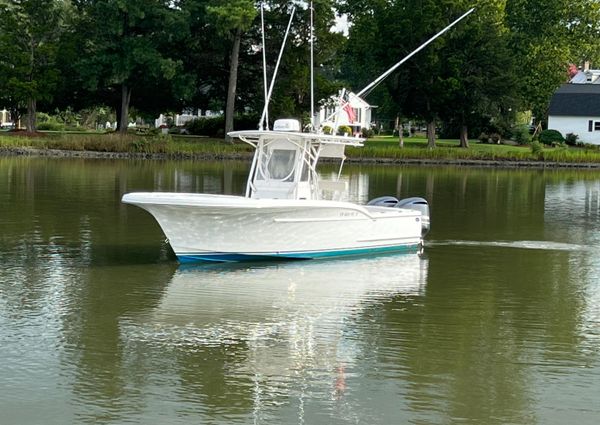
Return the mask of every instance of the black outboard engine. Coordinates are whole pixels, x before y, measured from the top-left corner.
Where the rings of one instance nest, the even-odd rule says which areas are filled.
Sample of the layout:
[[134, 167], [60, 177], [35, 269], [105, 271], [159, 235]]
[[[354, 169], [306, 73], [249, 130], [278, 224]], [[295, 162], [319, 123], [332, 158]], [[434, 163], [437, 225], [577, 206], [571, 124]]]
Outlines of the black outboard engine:
[[421, 212], [422, 216], [421, 220], [422, 226], [422, 236], [425, 236], [428, 232], [430, 228], [430, 216], [428, 203], [424, 198], [416, 197], [407, 198], [400, 200], [392, 196], [382, 196], [374, 199], [368, 202], [367, 205], [407, 209], [415, 210]]

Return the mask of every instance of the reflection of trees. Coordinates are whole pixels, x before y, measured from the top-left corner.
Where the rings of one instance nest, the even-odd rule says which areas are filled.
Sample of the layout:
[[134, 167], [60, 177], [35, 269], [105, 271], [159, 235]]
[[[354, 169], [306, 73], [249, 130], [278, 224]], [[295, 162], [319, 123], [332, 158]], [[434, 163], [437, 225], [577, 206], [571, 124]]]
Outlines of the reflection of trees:
[[[0, 217], [0, 256], [3, 266], [0, 270], [0, 279], [3, 283], [0, 300], [6, 320], [22, 320], [31, 328], [32, 317], [41, 317], [43, 335], [32, 335], [33, 339], [43, 340], [45, 349], [60, 350], [59, 357], [66, 374], [76, 371], [73, 388], [76, 398], [82, 405], [81, 420], [94, 423], [113, 422], [141, 409], [142, 400], [131, 387], [132, 382], [146, 382], [146, 370], [139, 364], [148, 361], [140, 353], [132, 355], [121, 336], [119, 326], [124, 317], [137, 310], [150, 308], [159, 296], [162, 285], [173, 275], [171, 266], [152, 266], [169, 255], [162, 233], [152, 217], [143, 211], [120, 203], [121, 196], [125, 191], [142, 190], [183, 190], [238, 193], [243, 191], [247, 166], [243, 163], [209, 163], [31, 158], [0, 158], [0, 200], [3, 208]], [[53, 340], [47, 348], [45, 339]]]
[[75, 367], [75, 373], [72, 391], [80, 409], [76, 414], [79, 421], [89, 423], [112, 423], [116, 420], [124, 421], [132, 414], [143, 410], [143, 400], [137, 387], [148, 380], [148, 372], [153, 369], [153, 364], [147, 364], [142, 351], [135, 356], [129, 354], [128, 342], [121, 337], [120, 324], [127, 317], [152, 308], [156, 305], [173, 271], [172, 266], [154, 266], [144, 265], [135, 267], [92, 267], [80, 275], [76, 283], [65, 291], [64, 298], [74, 306], [62, 317], [63, 327], [61, 334], [64, 340], [65, 349], [61, 357], [63, 368], [70, 373]]
[[[379, 196], [390, 195], [402, 198], [413, 196], [421, 196], [426, 198], [431, 206], [432, 228], [429, 239], [464, 239], [465, 228], [469, 229], [470, 238], [474, 240], [515, 239], [538, 239], [542, 236], [544, 192], [545, 188], [544, 175], [543, 171], [463, 168], [454, 167], [436, 168], [405, 166], [348, 166], [345, 173], [368, 173], [369, 177], [368, 197], [371, 199]], [[444, 229], [444, 236], [441, 235], [440, 229]]]
[[360, 336], [366, 353], [377, 347], [378, 356], [373, 363], [392, 366], [398, 379], [407, 384], [402, 395], [410, 407], [409, 417], [431, 418], [433, 411], [440, 417], [431, 421], [438, 422], [447, 417], [462, 418], [480, 423], [532, 423], [536, 421], [535, 392], [539, 391], [537, 380], [541, 368], [558, 368], [590, 362], [581, 346], [580, 330], [586, 303], [577, 292], [581, 281], [571, 269], [567, 253], [499, 248], [444, 246], [428, 250], [429, 269], [426, 296], [413, 298], [398, 297], [384, 304], [381, 310], [364, 312], [371, 321], [374, 314], [379, 316], [380, 332]]
[[[28, 158], [2, 158], [0, 162], [0, 194], [3, 206], [0, 234], [2, 245], [10, 247], [35, 243], [35, 247], [23, 248], [36, 251], [30, 255], [35, 258], [40, 256], [39, 249], [45, 250], [51, 243], [59, 247], [53, 255], [61, 255], [74, 264], [106, 264], [142, 262], [154, 262], [165, 257], [167, 253], [164, 236], [153, 218], [142, 210], [121, 204], [120, 199], [124, 192], [140, 190], [180, 190], [215, 193], [242, 193], [245, 183], [247, 163], [212, 163], [105, 160]], [[15, 261], [23, 255], [22, 249], [17, 253], [11, 249], [5, 255], [15, 254]]]
[[[334, 386], [336, 367], [346, 365], [346, 395], [350, 414], [368, 412], [368, 403], [353, 398], [355, 389], [364, 385], [367, 400], [372, 394], [363, 374], [372, 376], [378, 387], [395, 389], [380, 403], [385, 408], [373, 417], [394, 418], [407, 416], [429, 422], [443, 422], [450, 418], [465, 418], [478, 423], [536, 423], [535, 402], [540, 369], [560, 370], [561, 365], [585, 365], [598, 361], [597, 345], [584, 338], [597, 319], [589, 292], [599, 273], [594, 248], [590, 253], [528, 250], [480, 246], [434, 245], [426, 249], [429, 259], [427, 285], [406, 293], [387, 293], [341, 312], [335, 308], [318, 332], [316, 342], [323, 348], [291, 358], [292, 334], [281, 331], [255, 346], [243, 339], [226, 344], [178, 345], [180, 335], [174, 332], [174, 344], [162, 344], [152, 335], [133, 335], [157, 307], [172, 276], [174, 263], [154, 265], [168, 258], [164, 237], [152, 217], [141, 210], [119, 203], [122, 192], [138, 190], [182, 190], [242, 193], [248, 165], [182, 162], [65, 160], [0, 158], [0, 242], [1, 318], [8, 323], [29, 320], [32, 314], [47, 321], [38, 330], [59, 349], [60, 370], [73, 390], [79, 422], [121, 422], [154, 409], [166, 388], [172, 392], [182, 418], [248, 418], [256, 402], [254, 385], [273, 390], [263, 397], [269, 415], [293, 410], [290, 401], [304, 381], [312, 385], [312, 402]], [[570, 178], [597, 185], [598, 174], [559, 172], [348, 166], [349, 181], [367, 185], [369, 198], [389, 194], [400, 197], [426, 195], [432, 205], [432, 240], [492, 241], [553, 238], [560, 230], [569, 242], [593, 245], [598, 236], [596, 231], [576, 233], [575, 229], [598, 229], [598, 197], [594, 187], [583, 194], [582, 209], [548, 205], [548, 190], [565, 181], [565, 192], [575, 193]], [[377, 276], [385, 282], [405, 268], [400, 265], [376, 267], [378, 258], [362, 262], [347, 261], [334, 277], [316, 279], [314, 283], [337, 281], [342, 274], [351, 286]], [[251, 376], [256, 366], [288, 368], [281, 372]], [[307, 275], [292, 273], [294, 280]], [[365, 194], [363, 185], [356, 193]]]
[[[373, 363], [387, 365], [407, 387], [399, 389], [411, 412], [406, 416], [436, 422], [448, 417], [469, 419], [479, 423], [536, 422], [535, 394], [541, 366], [549, 368], [589, 363], [582, 345], [581, 330], [589, 300], [580, 295], [594, 275], [589, 264], [579, 269], [584, 254], [565, 251], [529, 250], [478, 245], [472, 246], [436, 245], [426, 248], [430, 260], [427, 289], [425, 297], [408, 298], [399, 296], [385, 303], [382, 310], [367, 310], [356, 323], [376, 317], [381, 330], [360, 336], [364, 351], [375, 356]], [[432, 233], [427, 239], [479, 241], [554, 239], [562, 220], [554, 220], [550, 228], [544, 208], [548, 187], [557, 178], [556, 172], [521, 170], [434, 169], [406, 167], [376, 167], [372, 169], [359, 169], [370, 174], [369, 197], [391, 194], [399, 197], [426, 195], [432, 207]], [[583, 197], [581, 212], [594, 217], [588, 228], [598, 228], [598, 213], [590, 214], [596, 198], [589, 194]], [[570, 172], [560, 175], [568, 181]], [[578, 240], [565, 239], [572, 243], [582, 243]], [[580, 229], [581, 222], [571, 226]], [[562, 211], [570, 214], [563, 204]]]

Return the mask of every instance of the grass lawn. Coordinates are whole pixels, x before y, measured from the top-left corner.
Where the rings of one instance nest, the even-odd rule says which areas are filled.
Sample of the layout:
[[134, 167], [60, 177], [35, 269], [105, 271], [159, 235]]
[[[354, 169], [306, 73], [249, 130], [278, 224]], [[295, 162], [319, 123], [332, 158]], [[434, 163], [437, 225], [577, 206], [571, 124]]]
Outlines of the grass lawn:
[[436, 148], [432, 149], [427, 148], [427, 139], [423, 137], [412, 137], [404, 139], [404, 148], [399, 147], [397, 136], [376, 136], [366, 141], [363, 149], [348, 149], [348, 157], [407, 159], [458, 160], [533, 161], [584, 163], [600, 163], [600, 151], [595, 147], [542, 147], [534, 153], [530, 145], [522, 146], [507, 144], [489, 144], [481, 143], [477, 140], [470, 141], [468, 149], [460, 148], [458, 140], [446, 139], [436, 139]]
[[[117, 133], [75, 132], [42, 132], [31, 135], [2, 131], [0, 135], [0, 149], [8, 150], [19, 148], [55, 149], [63, 150], [163, 154], [175, 156], [182, 155], [190, 155], [220, 157], [247, 155], [254, 150], [244, 142], [227, 143], [222, 139], [194, 136], [138, 134], [131, 133], [123, 136]], [[458, 140], [436, 140], [436, 148], [432, 149], [427, 148], [427, 139], [420, 137], [404, 138], [404, 148], [399, 148], [397, 137], [387, 136], [377, 136], [366, 141], [363, 148], [348, 148], [346, 153], [349, 158], [359, 159], [363, 158], [397, 160], [413, 159], [446, 161], [459, 160], [530, 161], [577, 163], [600, 163], [600, 150], [595, 147], [540, 147], [534, 152], [531, 146], [516, 146], [508, 144], [485, 144], [472, 140], [468, 149], [460, 148]]]

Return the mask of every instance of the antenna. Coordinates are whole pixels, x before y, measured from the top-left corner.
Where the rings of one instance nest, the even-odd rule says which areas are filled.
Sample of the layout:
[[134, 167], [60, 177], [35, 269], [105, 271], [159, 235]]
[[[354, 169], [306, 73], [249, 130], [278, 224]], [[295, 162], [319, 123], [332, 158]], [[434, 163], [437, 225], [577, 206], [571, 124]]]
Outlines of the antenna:
[[[261, 3], [260, 7], [261, 13], [261, 21], [262, 43], [263, 69], [264, 96], [265, 106], [268, 102], [267, 76], [266, 53], [265, 33], [264, 20], [264, 3]], [[268, 111], [267, 109], [266, 114], [265, 122], [267, 131], [269, 128], [269, 123]], [[263, 121], [262, 118], [259, 124], [259, 128], [262, 132], [263, 128]]]
[[261, 128], [264, 121], [268, 113], [268, 107], [272, 93], [276, 77], [285, 45], [287, 40], [291, 25], [296, 9], [295, 6], [292, 10], [285, 34], [279, 54], [275, 69], [271, 81], [264, 108], [262, 114], [259, 126]]
[[314, 14], [313, 3], [311, 0], [310, 5], [310, 96], [311, 108], [310, 123], [311, 131], [314, 131], [314, 119], [315, 115], [314, 108], [314, 27], [313, 16]]

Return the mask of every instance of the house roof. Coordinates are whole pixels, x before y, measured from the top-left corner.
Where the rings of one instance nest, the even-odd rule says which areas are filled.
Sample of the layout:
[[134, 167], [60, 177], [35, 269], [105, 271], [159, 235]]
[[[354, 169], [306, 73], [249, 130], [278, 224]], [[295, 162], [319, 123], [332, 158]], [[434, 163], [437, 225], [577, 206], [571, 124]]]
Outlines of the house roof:
[[549, 108], [548, 115], [553, 116], [575, 116], [600, 117], [600, 84], [563, 84], [555, 93], [551, 100]]

